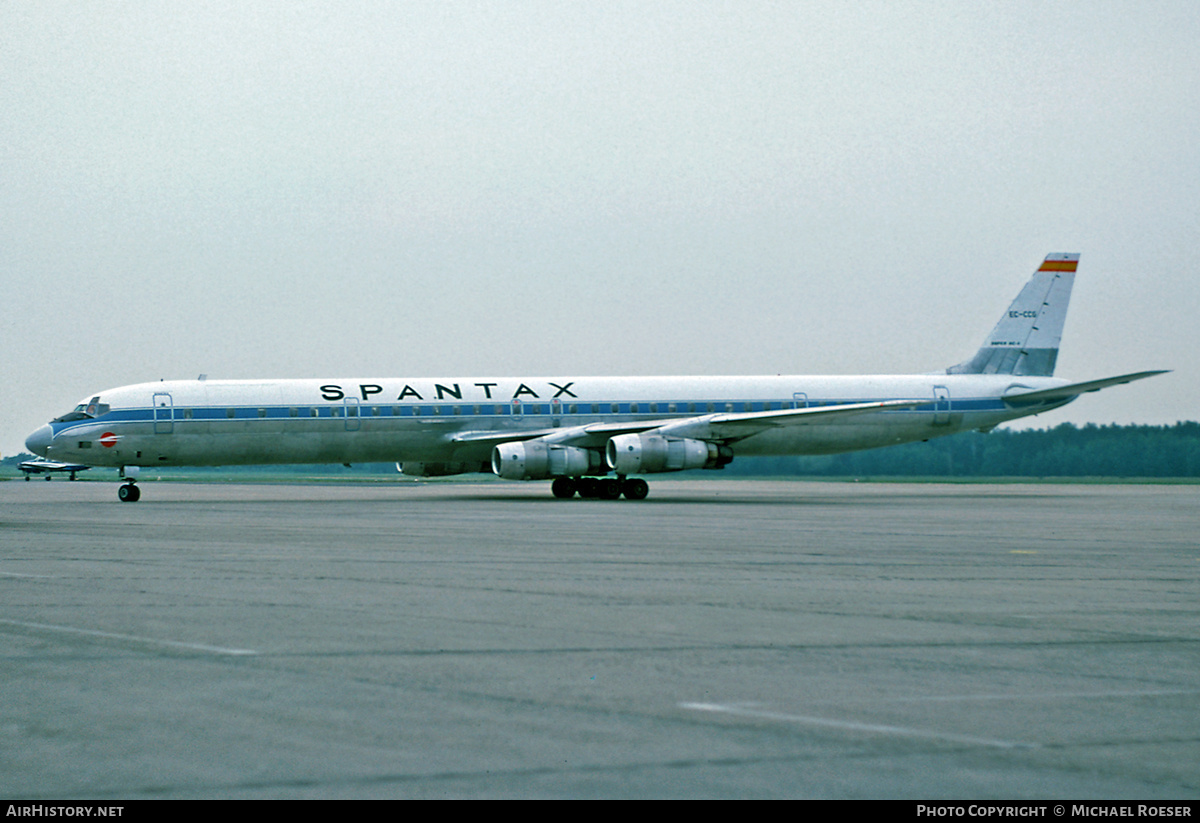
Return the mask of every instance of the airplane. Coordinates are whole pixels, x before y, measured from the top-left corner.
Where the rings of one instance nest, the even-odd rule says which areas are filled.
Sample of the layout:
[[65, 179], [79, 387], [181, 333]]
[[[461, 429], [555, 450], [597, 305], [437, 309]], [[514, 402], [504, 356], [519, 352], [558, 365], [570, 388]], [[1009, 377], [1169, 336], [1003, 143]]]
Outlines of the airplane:
[[846, 376], [498, 377], [241, 380], [173, 380], [138, 384], [102, 391], [29, 435], [25, 447], [45, 458], [120, 469], [119, 500], [132, 503], [141, 497], [136, 483], [140, 468], [250, 464], [397, 462], [404, 473], [424, 477], [487, 471], [512, 480], [549, 480], [556, 498], [644, 499], [650, 488], [638, 475], [694, 469], [719, 469], [740, 455], [830, 454], [923, 440], [969, 430], [989, 431], [1004, 422], [1058, 408], [1084, 393], [1165, 373], [1146, 371], [1075, 383], [1053, 376], [1079, 254], [1048, 254], [971, 359], [932, 374]]
[[90, 466], [79, 464], [71, 464], [39, 458], [18, 463], [18, 469], [25, 473], [25, 480], [29, 481], [31, 474], [46, 474], [45, 480], [50, 481], [52, 473], [61, 472], [70, 472], [69, 480], [75, 481], [77, 472], [89, 470]]

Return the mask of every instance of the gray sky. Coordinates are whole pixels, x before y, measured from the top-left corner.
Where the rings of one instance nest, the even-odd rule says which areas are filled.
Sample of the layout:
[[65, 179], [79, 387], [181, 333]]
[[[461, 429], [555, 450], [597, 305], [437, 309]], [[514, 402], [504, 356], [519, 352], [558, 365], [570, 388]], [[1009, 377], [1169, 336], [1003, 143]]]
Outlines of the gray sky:
[[1164, 423], [1200, 418], [1200, 281], [1200, 4], [1193, 2], [605, 2], [0, 2], [0, 276], [4, 297], [0, 453], [17, 453], [27, 432], [100, 389], [158, 378], [251, 377], [925, 372], [969, 357], [1048, 251], [1083, 254], [1057, 374], [1080, 380], [1151, 368], [1175, 368], [1174, 374], [1088, 396], [1032, 422]]

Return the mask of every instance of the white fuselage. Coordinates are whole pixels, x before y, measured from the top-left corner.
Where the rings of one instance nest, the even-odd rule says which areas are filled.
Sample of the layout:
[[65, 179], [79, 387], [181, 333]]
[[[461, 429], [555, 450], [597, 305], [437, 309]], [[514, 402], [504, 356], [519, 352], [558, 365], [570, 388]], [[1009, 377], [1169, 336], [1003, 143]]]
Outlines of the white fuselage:
[[[1070, 398], [1012, 407], [1004, 402], [1005, 394], [1042, 390], [1067, 384], [1063, 379], [1002, 374], [933, 374], [890, 376], [613, 377], [261, 380], [194, 380], [145, 383], [108, 390], [88, 401], [101, 411], [93, 417], [55, 422], [31, 435], [30, 444], [47, 458], [96, 466], [185, 466], [300, 463], [431, 462], [462, 464], [466, 472], [485, 469], [493, 446], [510, 432], [516, 440], [596, 424], [626, 424], [702, 417], [709, 414], [755, 412], [893, 400], [920, 401], [911, 408], [891, 408], [857, 416], [832, 417], [760, 431], [728, 444], [734, 455], [822, 454], [872, 448], [984, 428], [1065, 404]], [[592, 446], [603, 448], [603, 437]]]

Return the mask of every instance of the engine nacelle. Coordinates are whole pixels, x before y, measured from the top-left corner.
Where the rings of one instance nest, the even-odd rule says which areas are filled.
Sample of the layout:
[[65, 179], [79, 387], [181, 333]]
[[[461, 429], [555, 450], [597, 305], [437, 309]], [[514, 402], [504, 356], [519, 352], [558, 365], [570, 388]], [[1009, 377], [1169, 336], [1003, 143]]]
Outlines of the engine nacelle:
[[426, 477], [454, 475], [459, 474], [486, 471], [487, 467], [478, 463], [446, 462], [417, 462], [408, 461], [396, 464], [398, 471], [408, 476]]
[[494, 448], [491, 461], [493, 474], [506, 479], [527, 480], [544, 479], [554, 477], [573, 477], [606, 472], [597, 453], [587, 449], [550, 444], [539, 440], [503, 443]]
[[681, 438], [670, 438], [652, 434], [627, 434], [613, 437], [607, 442], [606, 453], [607, 465], [620, 475], [673, 471], [702, 468], [717, 468], [729, 462], [733, 458], [728, 448], [700, 440]]

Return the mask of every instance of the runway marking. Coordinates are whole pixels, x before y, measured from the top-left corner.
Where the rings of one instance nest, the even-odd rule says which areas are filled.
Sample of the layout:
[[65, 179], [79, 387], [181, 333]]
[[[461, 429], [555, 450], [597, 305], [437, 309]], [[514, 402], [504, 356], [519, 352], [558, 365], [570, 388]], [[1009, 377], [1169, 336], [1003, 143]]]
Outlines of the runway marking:
[[28, 578], [47, 579], [53, 579], [53, 575], [19, 573], [5, 572], [0, 572], [0, 577]]
[[1158, 689], [1156, 690], [1128, 690], [1104, 692], [1072, 692], [1050, 693], [962, 695], [936, 696], [926, 696], [906, 698], [893, 698], [888, 702], [949, 702], [972, 701], [1037, 700], [1070, 699], [1100, 699], [1134, 697], [1150, 697], [1191, 695], [1200, 694], [1200, 689]]
[[74, 627], [54, 625], [4, 619], [0, 619], [0, 624], [47, 631], [51, 631], [152, 645], [235, 656], [249, 656], [258, 654], [256, 650], [226, 648], [193, 643], [135, 636]]
[[810, 725], [869, 733], [912, 737], [1009, 749], [1016, 748], [1036, 748], [1039, 744], [985, 738], [886, 725], [865, 723], [761, 710], [743, 706], [686, 702], [678, 704], [682, 708], [692, 710]]

